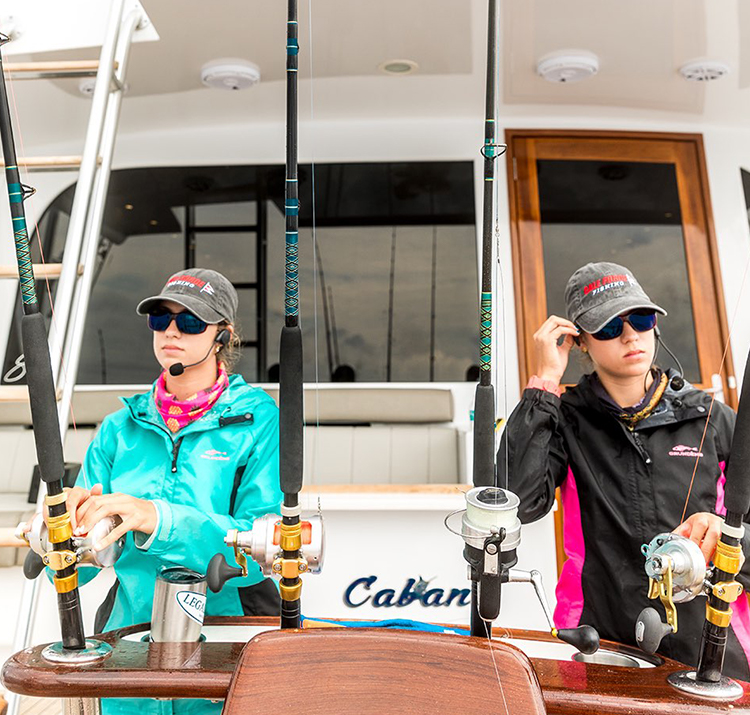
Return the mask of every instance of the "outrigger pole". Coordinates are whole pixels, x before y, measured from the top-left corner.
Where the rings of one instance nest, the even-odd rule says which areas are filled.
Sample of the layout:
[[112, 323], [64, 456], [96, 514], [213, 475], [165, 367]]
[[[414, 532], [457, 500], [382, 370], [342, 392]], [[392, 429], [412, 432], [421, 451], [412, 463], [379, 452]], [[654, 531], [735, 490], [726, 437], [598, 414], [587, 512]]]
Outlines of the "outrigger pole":
[[300, 602], [301, 591], [300, 566], [301, 530], [299, 495], [302, 486], [303, 464], [303, 362], [302, 335], [299, 323], [299, 281], [298, 230], [299, 226], [298, 145], [298, 39], [297, 0], [288, 0], [287, 43], [287, 84], [285, 212], [286, 222], [285, 238], [286, 250], [285, 283], [285, 324], [281, 332], [279, 401], [280, 413], [280, 485], [284, 496], [281, 511], [282, 518], [280, 544], [282, 550], [280, 591], [281, 595], [281, 628], [299, 628], [301, 611]]
[[[0, 54], [0, 132], [18, 266], [23, 309], [22, 325], [22, 340], [37, 456], [41, 478], [46, 484], [47, 493], [45, 503], [48, 509], [48, 538], [53, 548], [44, 558], [47, 565], [55, 571], [53, 581], [57, 592], [63, 650], [81, 650], [86, 647], [78, 587], [77, 560], [72, 541], [72, 528], [63, 490], [64, 459], [45, 320], [40, 310], [36, 292], [25, 213], [23, 205], [24, 200], [34, 193], [34, 189], [21, 183], [18, 168], [1, 53]], [[10, 40], [7, 36], [0, 34], [0, 48]]]

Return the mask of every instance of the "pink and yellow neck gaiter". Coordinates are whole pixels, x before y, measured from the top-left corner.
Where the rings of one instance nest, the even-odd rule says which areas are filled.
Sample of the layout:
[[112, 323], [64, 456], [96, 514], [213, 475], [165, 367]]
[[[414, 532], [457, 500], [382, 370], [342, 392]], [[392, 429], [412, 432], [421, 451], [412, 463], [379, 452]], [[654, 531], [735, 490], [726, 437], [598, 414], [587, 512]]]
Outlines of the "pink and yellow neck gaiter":
[[182, 402], [166, 390], [166, 371], [161, 374], [156, 383], [154, 398], [156, 407], [170, 431], [175, 433], [207, 413], [214, 405], [228, 384], [228, 377], [223, 363], [219, 363], [217, 380], [211, 387], [200, 391]]

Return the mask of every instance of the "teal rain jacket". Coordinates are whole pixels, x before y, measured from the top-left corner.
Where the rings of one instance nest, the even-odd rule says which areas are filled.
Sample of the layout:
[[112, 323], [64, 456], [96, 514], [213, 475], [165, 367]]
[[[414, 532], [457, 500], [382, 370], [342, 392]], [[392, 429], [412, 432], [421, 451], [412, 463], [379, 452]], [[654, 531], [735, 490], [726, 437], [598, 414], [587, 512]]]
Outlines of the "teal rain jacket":
[[[279, 486], [279, 445], [278, 410], [272, 398], [260, 389], [248, 385], [242, 377], [234, 374], [213, 409], [175, 434], [170, 433], [154, 404], [153, 391], [122, 399], [126, 407], [106, 417], [87, 452], [80, 478], [86, 488], [101, 482], [104, 493], [120, 492], [153, 501], [158, 511], [158, 524], [153, 536], [129, 531], [122, 554], [114, 567], [119, 583], [113, 588], [102, 607], [111, 609], [102, 631], [150, 621], [156, 576], [163, 568], [178, 565], [204, 573], [213, 554], [223, 552], [233, 564], [232, 554], [223, 542], [228, 529], [248, 530], [255, 518], [268, 512], [278, 512], [282, 496]], [[248, 559], [249, 577], [230, 580], [219, 594], [207, 593], [206, 615], [243, 615], [238, 588], [253, 585], [264, 578], [258, 566]], [[79, 573], [82, 581], [91, 579], [98, 571], [83, 567]]]

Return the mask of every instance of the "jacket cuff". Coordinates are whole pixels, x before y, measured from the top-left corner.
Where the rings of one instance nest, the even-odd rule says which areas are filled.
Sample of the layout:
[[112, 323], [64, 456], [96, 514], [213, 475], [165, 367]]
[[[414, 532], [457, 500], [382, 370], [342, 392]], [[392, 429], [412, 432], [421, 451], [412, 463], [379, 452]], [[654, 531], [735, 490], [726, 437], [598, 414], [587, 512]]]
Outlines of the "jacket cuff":
[[543, 379], [536, 375], [532, 375], [525, 389], [538, 389], [555, 395], [559, 398], [561, 395], [560, 385], [551, 380]]
[[157, 514], [157, 522], [156, 527], [151, 535], [147, 536], [138, 532], [134, 532], [134, 539], [136, 547], [144, 551], [152, 549], [156, 551], [160, 548], [166, 548], [169, 544], [173, 521], [172, 512], [169, 504], [165, 500], [156, 499], [151, 501], [156, 508]]

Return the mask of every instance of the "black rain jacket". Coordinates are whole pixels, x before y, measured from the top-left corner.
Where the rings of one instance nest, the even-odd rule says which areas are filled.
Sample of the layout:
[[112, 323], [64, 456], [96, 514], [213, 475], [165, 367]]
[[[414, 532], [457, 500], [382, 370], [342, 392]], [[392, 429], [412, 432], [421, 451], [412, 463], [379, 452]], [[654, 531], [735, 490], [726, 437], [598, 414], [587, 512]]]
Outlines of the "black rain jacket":
[[[641, 547], [660, 532], [670, 532], [679, 525], [711, 401], [711, 396], [687, 383], [679, 392], [668, 386], [657, 407], [631, 431], [593, 392], [591, 376], [584, 376], [577, 386], [568, 389], [562, 397], [537, 389], [526, 389], [505, 430], [498, 454], [499, 479], [520, 497], [519, 517], [524, 524], [541, 518], [553, 508], [556, 488], [561, 487], [567, 560], [557, 586], [556, 626], [569, 627], [584, 623], [595, 626], [603, 638], [635, 645], [635, 623], [642, 608], [655, 606], [666, 620], [660, 602], [647, 599], [648, 584]], [[729, 454], [736, 413], [718, 400], [713, 405], [685, 518], [697, 512], [716, 513], [723, 503], [724, 470]], [[695, 667], [705, 615], [705, 597], [700, 597], [677, 606], [678, 633], [665, 636], [658, 652]], [[724, 668], [724, 674], [749, 681], [750, 609], [744, 593], [735, 604]], [[747, 588], [750, 584], [750, 559], [737, 579]], [[747, 525], [742, 547], [746, 556], [750, 550], [750, 529]]]

